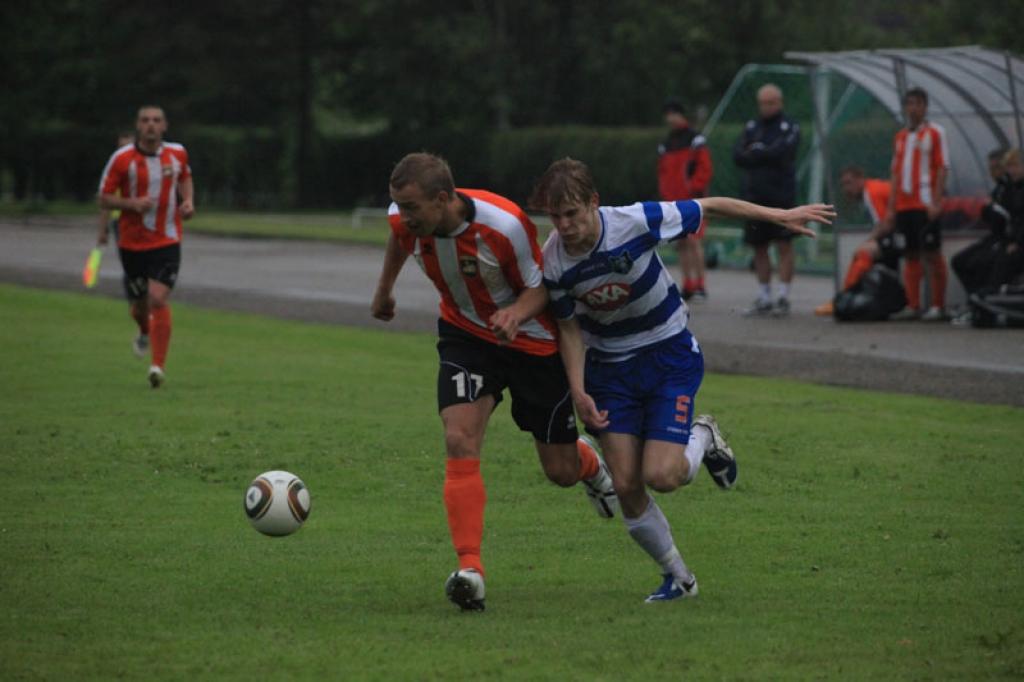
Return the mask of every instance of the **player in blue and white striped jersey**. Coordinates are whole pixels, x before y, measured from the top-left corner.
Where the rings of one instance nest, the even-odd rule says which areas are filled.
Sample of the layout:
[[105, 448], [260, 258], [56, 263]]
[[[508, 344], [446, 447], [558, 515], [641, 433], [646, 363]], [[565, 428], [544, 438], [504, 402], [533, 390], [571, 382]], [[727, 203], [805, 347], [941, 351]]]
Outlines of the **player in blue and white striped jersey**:
[[539, 181], [531, 204], [549, 214], [556, 228], [543, 248], [544, 276], [560, 331], [559, 344], [577, 413], [591, 431], [598, 433], [630, 536], [662, 567], [664, 583], [646, 599], [651, 602], [696, 595], [697, 583], [678, 551], [665, 516], [645, 488], [667, 493], [692, 481], [703, 462], [719, 487], [730, 488], [737, 478], [736, 461], [712, 416], [694, 416], [695, 397], [703, 376], [703, 357], [698, 343], [687, 328], [688, 313], [675, 284], [656, 252], [657, 245], [697, 231], [704, 217], [723, 217], [774, 222], [796, 233], [814, 236], [808, 222], [830, 223], [835, 214], [833, 207], [820, 204], [785, 210], [764, 207], [735, 199], [711, 198], [672, 202], [644, 202], [622, 207], [600, 207], [595, 184], [585, 164], [569, 158], [553, 163]]

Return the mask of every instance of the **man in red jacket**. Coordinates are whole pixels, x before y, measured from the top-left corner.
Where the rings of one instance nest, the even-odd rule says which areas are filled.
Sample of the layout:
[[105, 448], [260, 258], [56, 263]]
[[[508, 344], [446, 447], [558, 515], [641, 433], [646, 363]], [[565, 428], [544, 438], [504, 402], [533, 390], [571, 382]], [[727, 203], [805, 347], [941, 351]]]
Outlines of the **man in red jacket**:
[[[670, 129], [665, 140], [659, 147], [658, 174], [659, 195], [662, 201], [675, 201], [701, 198], [707, 195], [713, 172], [711, 159], [705, 137], [691, 128], [681, 103], [675, 99], [667, 101], [664, 108], [665, 120]], [[706, 298], [705, 279], [705, 267], [702, 242], [706, 227], [706, 221], [701, 224], [698, 232], [676, 242], [683, 276], [683, 288], [682, 295], [685, 300], [702, 300]]]

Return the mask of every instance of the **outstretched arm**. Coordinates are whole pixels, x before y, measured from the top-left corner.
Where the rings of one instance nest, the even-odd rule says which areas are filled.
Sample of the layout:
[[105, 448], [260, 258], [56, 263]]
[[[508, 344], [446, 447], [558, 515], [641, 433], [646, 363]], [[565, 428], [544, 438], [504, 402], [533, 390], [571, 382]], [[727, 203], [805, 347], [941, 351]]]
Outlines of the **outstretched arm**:
[[394, 233], [390, 233], [386, 247], [384, 260], [376, 292], [371, 305], [371, 312], [374, 317], [381, 320], [388, 321], [394, 318], [396, 302], [392, 292], [394, 285], [403, 266], [408, 257], [408, 253], [402, 249]]
[[776, 223], [795, 233], [815, 237], [816, 233], [806, 225], [811, 222], [830, 224], [837, 215], [833, 206], [825, 204], [814, 204], [801, 206], [791, 209], [770, 208], [741, 200], [722, 197], [710, 197], [696, 200], [701, 206], [705, 216], [709, 218], [728, 218]]
[[581, 420], [590, 427], [602, 430], [608, 426], [608, 410], [599, 410], [591, 396], [586, 393], [584, 381], [585, 349], [579, 324], [575, 318], [565, 320], [558, 320], [559, 332], [559, 347], [570, 388], [571, 395], [577, 412]]

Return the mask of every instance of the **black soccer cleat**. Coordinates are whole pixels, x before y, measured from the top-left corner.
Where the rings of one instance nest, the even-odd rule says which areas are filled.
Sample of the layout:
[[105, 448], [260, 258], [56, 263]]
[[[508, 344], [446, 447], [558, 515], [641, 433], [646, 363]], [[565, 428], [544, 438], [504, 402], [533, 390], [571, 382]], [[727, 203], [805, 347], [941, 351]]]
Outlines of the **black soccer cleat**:
[[485, 611], [485, 592], [483, 576], [473, 569], [461, 569], [452, 573], [445, 582], [445, 592], [448, 599], [463, 611]]
[[723, 436], [714, 418], [709, 415], [700, 415], [694, 419], [694, 427], [700, 426], [709, 430], [712, 438], [712, 442], [703, 459], [704, 464], [716, 484], [723, 489], [728, 489], [734, 486], [738, 477], [737, 463], [734, 455]]

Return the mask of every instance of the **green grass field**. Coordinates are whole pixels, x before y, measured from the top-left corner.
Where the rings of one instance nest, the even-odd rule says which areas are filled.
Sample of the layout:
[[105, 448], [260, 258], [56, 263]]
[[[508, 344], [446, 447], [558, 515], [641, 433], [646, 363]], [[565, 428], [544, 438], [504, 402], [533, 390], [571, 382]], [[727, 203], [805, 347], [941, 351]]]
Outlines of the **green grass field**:
[[[690, 602], [647, 607], [640, 600], [659, 582], [656, 567], [630, 542], [619, 521], [599, 521], [579, 490], [562, 491], [545, 482], [527, 437], [516, 430], [502, 405], [486, 441], [488, 612], [462, 615], [443, 599], [442, 582], [454, 565], [441, 500], [444, 457], [434, 403], [435, 356], [431, 337], [283, 322], [177, 306], [166, 388], [152, 392], [145, 381], [145, 365], [129, 355], [130, 323], [121, 301], [0, 286], [0, 454], [9, 479], [0, 526], [0, 679], [718, 679], [1018, 679], [1024, 676], [1024, 410], [719, 375], [708, 375], [697, 406], [718, 415], [741, 461], [741, 484], [722, 494], [704, 474], [693, 487], [659, 499], [676, 530], [681, 549], [701, 581], [701, 597]], [[312, 517], [296, 536], [263, 538], [247, 526], [241, 498], [251, 477], [274, 467], [300, 474], [312, 492]]]

